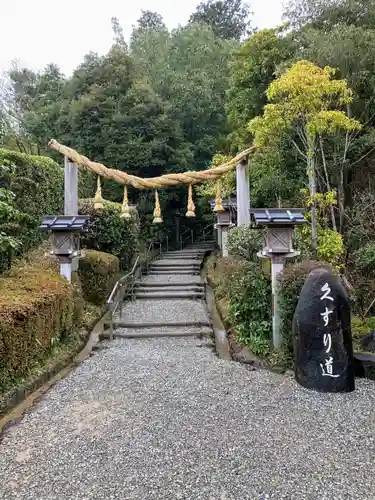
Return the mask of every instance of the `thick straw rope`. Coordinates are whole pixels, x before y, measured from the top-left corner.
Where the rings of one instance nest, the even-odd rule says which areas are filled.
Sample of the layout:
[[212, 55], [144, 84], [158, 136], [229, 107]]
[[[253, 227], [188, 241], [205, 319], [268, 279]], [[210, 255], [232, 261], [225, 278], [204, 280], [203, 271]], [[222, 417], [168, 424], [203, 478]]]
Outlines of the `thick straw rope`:
[[221, 165], [202, 171], [189, 171], [182, 173], [166, 174], [159, 177], [149, 178], [143, 178], [131, 175], [118, 170], [105, 167], [104, 165], [90, 160], [73, 149], [59, 143], [53, 139], [48, 143], [49, 147], [58, 151], [78, 165], [108, 180], [113, 180], [122, 185], [129, 185], [139, 189], [154, 189], [163, 188], [180, 184], [195, 184], [209, 180], [216, 179], [222, 175], [234, 169], [239, 162], [246, 159], [250, 153], [254, 151], [255, 147], [248, 148], [237, 155], [230, 161]]

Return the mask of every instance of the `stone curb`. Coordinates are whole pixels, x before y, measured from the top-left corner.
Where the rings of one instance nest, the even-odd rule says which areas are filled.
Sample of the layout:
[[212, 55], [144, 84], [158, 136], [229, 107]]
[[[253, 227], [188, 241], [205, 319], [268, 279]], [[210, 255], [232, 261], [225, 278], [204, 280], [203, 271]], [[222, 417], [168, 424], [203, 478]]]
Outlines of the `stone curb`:
[[206, 301], [208, 310], [210, 314], [215, 340], [215, 347], [217, 355], [222, 359], [229, 361], [232, 361], [229, 344], [224, 326], [222, 322], [219, 314], [217, 310], [216, 304], [213, 291], [210, 285], [206, 282]]

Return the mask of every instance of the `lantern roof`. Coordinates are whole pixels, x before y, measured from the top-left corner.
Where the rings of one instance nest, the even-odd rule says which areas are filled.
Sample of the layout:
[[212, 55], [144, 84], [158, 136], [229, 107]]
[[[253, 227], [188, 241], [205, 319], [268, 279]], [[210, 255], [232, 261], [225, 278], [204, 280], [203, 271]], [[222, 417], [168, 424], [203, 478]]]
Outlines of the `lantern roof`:
[[307, 221], [304, 216], [305, 210], [300, 208], [265, 208], [263, 209], [251, 209], [250, 212], [252, 221], [258, 225], [269, 226], [275, 225], [280, 226], [291, 226], [300, 225], [306, 223]]
[[78, 215], [74, 216], [66, 215], [61, 216], [45, 216], [41, 225], [40, 229], [46, 230], [59, 231], [78, 231], [86, 229], [87, 224], [89, 219], [89, 215]]
[[[237, 210], [237, 202], [236, 198], [231, 198], [227, 199], [224, 199], [222, 200], [222, 204], [223, 208], [227, 210], [232, 209]], [[215, 205], [215, 199], [211, 199], [212, 200], [209, 200], [211, 210], [212, 209], [213, 209]]]

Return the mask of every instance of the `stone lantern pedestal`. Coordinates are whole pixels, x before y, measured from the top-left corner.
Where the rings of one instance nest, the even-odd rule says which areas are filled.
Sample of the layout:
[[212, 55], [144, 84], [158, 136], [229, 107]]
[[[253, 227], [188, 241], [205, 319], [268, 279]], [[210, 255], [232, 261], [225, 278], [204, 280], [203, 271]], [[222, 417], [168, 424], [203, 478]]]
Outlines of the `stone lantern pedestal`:
[[251, 209], [251, 216], [256, 225], [261, 228], [265, 227], [265, 244], [263, 249], [258, 253], [258, 257], [272, 260], [271, 261], [272, 295], [273, 329], [273, 345], [274, 349], [280, 349], [282, 345], [281, 324], [278, 295], [278, 288], [277, 277], [282, 271], [284, 267], [286, 259], [298, 256], [299, 252], [293, 249], [292, 239], [294, 226], [303, 224], [307, 222], [303, 214], [303, 209], [281, 209], [272, 208], [268, 209]]

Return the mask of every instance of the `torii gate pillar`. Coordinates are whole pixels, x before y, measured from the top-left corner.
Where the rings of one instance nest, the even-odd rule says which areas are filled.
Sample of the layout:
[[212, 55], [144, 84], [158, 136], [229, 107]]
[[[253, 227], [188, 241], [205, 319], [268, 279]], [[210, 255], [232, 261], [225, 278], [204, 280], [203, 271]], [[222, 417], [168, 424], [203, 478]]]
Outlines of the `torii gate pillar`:
[[237, 164], [236, 171], [236, 186], [237, 208], [237, 226], [246, 225], [250, 223], [250, 195], [249, 174], [247, 160], [242, 160]]

